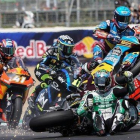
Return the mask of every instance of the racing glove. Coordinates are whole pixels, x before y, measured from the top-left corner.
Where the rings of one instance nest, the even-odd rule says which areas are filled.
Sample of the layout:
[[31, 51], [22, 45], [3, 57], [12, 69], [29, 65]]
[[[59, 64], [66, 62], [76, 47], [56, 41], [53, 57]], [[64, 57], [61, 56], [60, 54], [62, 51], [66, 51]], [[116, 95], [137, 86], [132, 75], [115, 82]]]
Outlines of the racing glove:
[[98, 64], [98, 62], [94, 61], [90, 62], [85, 63], [82, 67], [82, 71], [83, 70], [89, 74], [90, 74], [90, 70], [91, 72], [95, 67], [96, 69], [96, 67]]
[[6, 71], [11, 67], [8, 65], [5, 66], [3, 66], [3, 70]]
[[46, 71], [46, 73], [50, 75], [50, 76], [54, 78], [56, 75], [57, 74], [56, 71], [51, 69], [52, 68], [47, 68]]
[[120, 37], [118, 36], [114, 36], [110, 34], [108, 34], [107, 39], [109, 39], [115, 42], [116, 43], [118, 43], [120, 41]]
[[124, 74], [125, 78], [126, 76], [126, 81], [128, 82], [132, 82], [133, 80], [133, 73], [129, 71], [125, 71]]
[[124, 73], [125, 79], [126, 80], [129, 93], [129, 94], [134, 92], [135, 90], [134, 80], [133, 77], [133, 73], [129, 71], [125, 71]]

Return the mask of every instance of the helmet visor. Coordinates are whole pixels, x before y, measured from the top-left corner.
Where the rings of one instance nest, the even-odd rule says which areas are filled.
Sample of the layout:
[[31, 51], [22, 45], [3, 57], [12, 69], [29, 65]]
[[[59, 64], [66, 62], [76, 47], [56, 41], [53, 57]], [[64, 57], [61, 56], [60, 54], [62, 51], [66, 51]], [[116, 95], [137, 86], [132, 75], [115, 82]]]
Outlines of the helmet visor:
[[100, 89], [98, 90], [104, 90], [106, 87], [107, 86], [110, 84], [110, 78], [102, 77], [97, 77], [99, 78], [95, 77], [94, 80], [95, 85]]
[[124, 16], [116, 15], [116, 20], [119, 22], [129, 23], [130, 19], [130, 16]]
[[15, 48], [11, 47], [7, 47], [6, 49], [6, 47], [2, 47], [2, 51], [5, 55], [9, 56], [13, 56], [15, 52]]
[[62, 45], [62, 51], [64, 55], [70, 55], [74, 52], [73, 51], [74, 46], [68, 46]]

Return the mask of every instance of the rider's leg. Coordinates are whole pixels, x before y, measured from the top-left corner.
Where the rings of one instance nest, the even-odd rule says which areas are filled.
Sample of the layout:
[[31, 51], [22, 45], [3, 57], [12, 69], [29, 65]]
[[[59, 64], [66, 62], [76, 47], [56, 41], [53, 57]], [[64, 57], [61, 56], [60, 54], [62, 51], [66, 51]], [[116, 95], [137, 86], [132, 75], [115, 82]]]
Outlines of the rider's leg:
[[[29, 98], [29, 102], [30, 102], [32, 103], [29, 103], [29, 105], [32, 109], [34, 107], [35, 103], [35, 101], [37, 97], [41, 90], [42, 90], [48, 87], [48, 85], [44, 82], [41, 83], [37, 86], [36, 86], [31, 95]], [[33, 105], [33, 106], [32, 107], [32, 105]]]
[[92, 113], [93, 125], [94, 131], [95, 131], [97, 135], [102, 136], [106, 135], [105, 134], [105, 124], [101, 113], [100, 115], [99, 112], [94, 112]]
[[124, 123], [124, 119], [126, 110], [128, 110], [129, 106], [128, 101], [123, 99], [119, 99], [121, 100], [118, 100], [117, 105], [117, 110], [113, 120], [113, 123], [110, 131], [110, 135], [111, 133], [112, 135], [120, 131], [124, 128], [125, 124]]
[[48, 74], [46, 74], [46, 71], [42, 70], [40, 70], [36, 67], [34, 71], [36, 77], [41, 83], [37, 86], [36, 86], [31, 95], [29, 98], [29, 104], [31, 108], [33, 108], [35, 101], [37, 97], [41, 90], [47, 88], [51, 81], [52, 81], [52, 77]]
[[102, 61], [104, 56], [102, 55], [104, 54], [102, 49], [99, 45], [95, 45], [93, 49], [93, 59], [99, 63]]

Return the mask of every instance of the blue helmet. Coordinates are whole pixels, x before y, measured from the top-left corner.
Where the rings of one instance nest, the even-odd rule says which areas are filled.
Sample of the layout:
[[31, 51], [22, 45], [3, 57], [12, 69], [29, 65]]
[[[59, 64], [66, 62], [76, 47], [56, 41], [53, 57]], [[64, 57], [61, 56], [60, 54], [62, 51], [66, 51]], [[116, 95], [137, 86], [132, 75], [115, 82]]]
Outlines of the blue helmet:
[[60, 36], [59, 36], [56, 42], [56, 43], [53, 44], [54, 47], [58, 47], [59, 48], [59, 52], [61, 57], [67, 57], [71, 55], [73, 53], [74, 43], [73, 39], [69, 36], [67, 35], [62, 35]]
[[111, 87], [112, 83], [112, 80], [110, 72], [107, 71], [103, 69], [98, 71], [97, 71], [94, 76], [94, 82], [96, 90], [100, 92], [98, 93], [104, 93], [108, 91]]
[[121, 6], [116, 8], [114, 16], [115, 22], [117, 24], [118, 28], [123, 30], [124, 29], [128, 26], [130, 20], [131, 12], [129, 8], [124, 6]]

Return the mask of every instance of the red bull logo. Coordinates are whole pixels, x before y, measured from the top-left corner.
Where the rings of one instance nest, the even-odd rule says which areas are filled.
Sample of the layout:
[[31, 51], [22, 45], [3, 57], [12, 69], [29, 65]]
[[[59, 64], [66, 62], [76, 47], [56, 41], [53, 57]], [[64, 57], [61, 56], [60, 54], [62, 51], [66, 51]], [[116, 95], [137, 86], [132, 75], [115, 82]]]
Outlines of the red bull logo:
[[95, 41], [92, 37], [87, 37], [83, 38], [80, 42], [76, 43], [76, 44], [74, 48], [74, 54], [75, 52], [78, 56], [82, 56], [82, 55], [86, 58], [92, 58], [93, 56], [93, 45]]
[[28, 59], [33, 58], [41, 58], [42, 56], [50, 46], [51, 45], [47, 45], [46, 47], [46, 43], [44, 41], [40, 40], [30, 40], [29, 46], [26, 47], [22, 46], [18, 46], [16, 50], [16, 55], [21, 57], [22, 58], [30, 58]]

